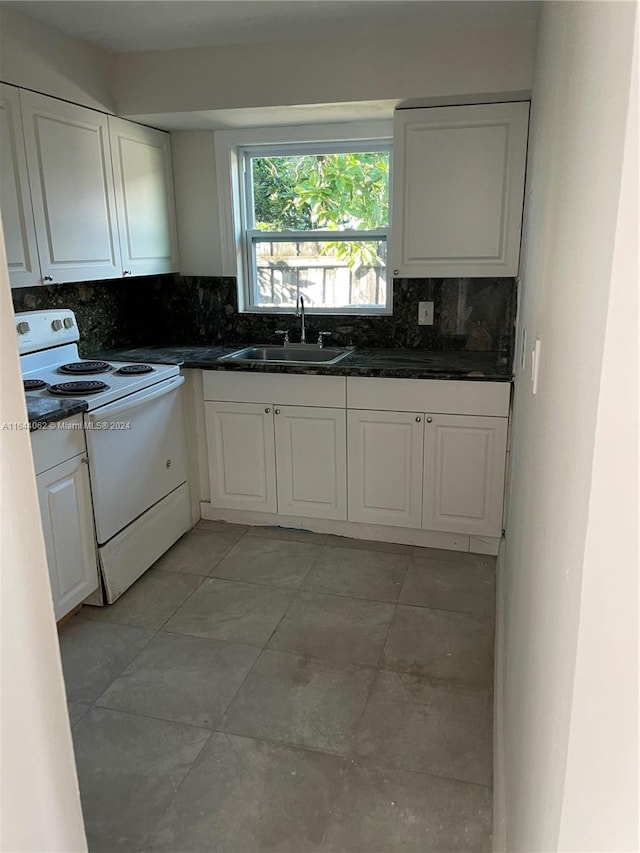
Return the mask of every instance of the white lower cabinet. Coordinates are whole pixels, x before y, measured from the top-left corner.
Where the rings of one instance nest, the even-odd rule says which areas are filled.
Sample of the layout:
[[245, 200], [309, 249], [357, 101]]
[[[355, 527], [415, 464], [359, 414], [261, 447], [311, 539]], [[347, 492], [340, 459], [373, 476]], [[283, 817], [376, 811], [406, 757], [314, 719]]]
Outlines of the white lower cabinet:
[[203, 377], [210, 501], [213, 508], [260, 512], [296, 519], [310, 518], [432, 532], [447, 541], [456, 536], [501, 537], [510, 387], [509, 383], [375, 378], [345, 378], [206, 371]]
[[429, 530], [455, 532], [500, 537], [502, 530], [502, 515], [508, 419], [499, 417], [481, 417], [433, 414], [425, 416], [423, 510], [422, 527]]
[[281, 406], [270, 404], [214, 402], [205, 402], [205, 410], [212, 505], [222, 508], [346, 520], [346, 461], [345, 410], [300, 406]]
[[346, 436], [346, 412], [339, 409], [299, 406], [281, 406], [275, 408], [275, 430], [277, 497], [278, 510], [279, 514], [342, 520], [347, 519]]
[[205, 410], [211, 492], [211, 503], [215, 506], [229, 509], [248, 510], [275, 513], [277, 509], [275, 452], [274, 441], [273, 407], [254, 403], [205, 402]]
[[36, 480], [56, 619], [60, 619], [93, 592], [98, 587], [98, 575], [88, 470], [84, 456], [76, 456], [37, 475]]
[[348, 415], [348, 454], [349, 486], [348, 517], [349, 521], [399, 526], [409, 528], [420, 528], [422, 523], [423, 417], [417, 413], [359, 410], [349, 410]]

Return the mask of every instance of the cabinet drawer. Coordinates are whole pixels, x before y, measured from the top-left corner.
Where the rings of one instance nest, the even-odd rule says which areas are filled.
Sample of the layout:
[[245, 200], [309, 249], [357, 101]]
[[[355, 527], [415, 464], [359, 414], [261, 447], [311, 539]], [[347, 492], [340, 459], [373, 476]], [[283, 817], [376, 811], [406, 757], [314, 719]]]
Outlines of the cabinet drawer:
[[86, 449], [82, 415], [78, 415], [53, 424], [45, 429], [39, 429], [31, 433], [31, 444], [36, 474], [39, 474], [77, 455], [86, 454]]
[[212, 401], [237, 402], [290, 405], [297, 406], [315, 406], [335, 408], [344, 408], [346, 403], [345, 377], [292, 375], [288, 374], [244, 373], [236, 371], [203, 371], [204, 399]]
[[481, 382], [446, 380], [391, 379], [347, 377], [347, 408], [352, 409], [372, 409], [382, 411], [415, 412], [507, 417], [509, 409], [510, 382]]

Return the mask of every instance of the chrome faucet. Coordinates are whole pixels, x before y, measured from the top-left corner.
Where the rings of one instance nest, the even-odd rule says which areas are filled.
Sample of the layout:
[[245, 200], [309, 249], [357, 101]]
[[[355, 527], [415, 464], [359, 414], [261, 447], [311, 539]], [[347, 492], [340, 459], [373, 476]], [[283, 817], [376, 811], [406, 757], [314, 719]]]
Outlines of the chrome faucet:
[[296, 316], [299, 316], [301, 319], [301, 333], [300, 344], [306, 344], [305, 312], [304, 305], [304, 300], [302, 295], [299, 295], [296, 305]]

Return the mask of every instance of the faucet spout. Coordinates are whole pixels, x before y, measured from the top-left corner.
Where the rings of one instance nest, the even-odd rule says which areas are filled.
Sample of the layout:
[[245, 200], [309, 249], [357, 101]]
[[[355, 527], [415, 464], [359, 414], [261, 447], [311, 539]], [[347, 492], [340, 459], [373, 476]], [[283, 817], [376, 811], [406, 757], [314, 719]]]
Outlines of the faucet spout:
[[305, 314], [304, 301], [303, 297], [301, 294], [298, 298], [296, 305], [296, 316], [299, 316], [301, 319], [301, 335], [300, 342], [305, 345], [306, 341]]

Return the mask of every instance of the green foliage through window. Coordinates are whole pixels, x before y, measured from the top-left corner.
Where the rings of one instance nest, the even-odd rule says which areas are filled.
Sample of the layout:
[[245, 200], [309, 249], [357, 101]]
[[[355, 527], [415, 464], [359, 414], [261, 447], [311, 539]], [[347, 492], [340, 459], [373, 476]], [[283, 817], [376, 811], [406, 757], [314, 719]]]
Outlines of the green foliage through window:
[[389, 153], [385, 151], [364, 153], [334, 153], [252, 158], [255, 227], [261, 230], [278, 231], [285, 229], [300, 230], [324, 229], [329, 230], [370, 230], [385, 227], [388, 223]]

